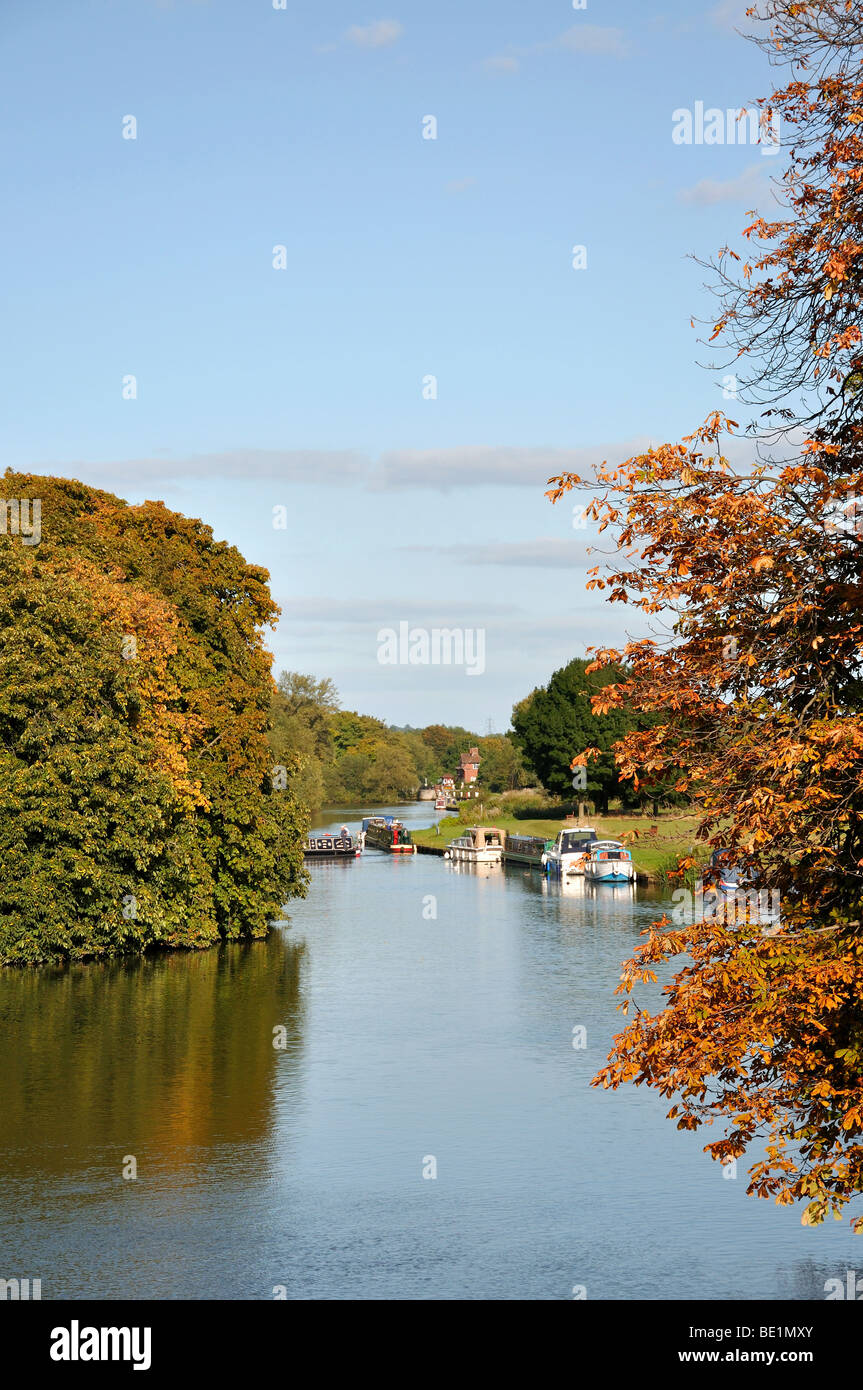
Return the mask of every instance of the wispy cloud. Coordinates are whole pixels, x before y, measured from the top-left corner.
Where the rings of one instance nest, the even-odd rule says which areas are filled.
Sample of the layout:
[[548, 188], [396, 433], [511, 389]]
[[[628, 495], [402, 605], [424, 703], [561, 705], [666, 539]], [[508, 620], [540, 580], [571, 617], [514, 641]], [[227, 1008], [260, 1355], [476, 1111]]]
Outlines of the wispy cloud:
[[275, 595], [283, 611], [273, 644], [277, 668], [317, 656], [322, 671], [331, 670], [335, 651], [341, 665], [372, 679], [371, 689], [384, 692], [391, 702], [394, 689], [416, 692], [452, 682], [452, 666], [381, 666], [377, 661], [377, 632], [384, 627], [396, 627], [402, 620], [416, 626], [450, 628], [482, 628], [486, 635], [486, 678], [507, 679], [507, 694], [514, 688], [522, 695], [530, 682], [525, 676], [525, 658], [538, 659], [541, 678], [576, 655], [583, 655], [588, 645], [608, 645], [610, 623], [600, 604], [592, 607], [577, 579], [556, 604], [554, 614], [548, 616], [512, 605], [418, 601], [408, 598], [395, 604], [392, 595], [381, 599], [353, 601], [333, 597], [288, 599]]
[[548, 537], [529, 541], [480, 544], [456, 544], [445, 546], [407, 546], [398, 548], [412, 553], [427, 552], [439, 554], [468, 565], [566, 569], [571, 569], [587, 561], [588, 538], [568, 539]]
[[499, 55], [486, 58], [481, 65], [487, 72], [507, 75], [517, 73], [520, 65], [518, 59], [511, 55]]
[[474, 176], [466, 176], [464, 178], [450, 181], [446, 186], [446, 192], [450, 194], [458, 194], [466, 191], [476, 186], [477, 181]]
[[397, 449], [383, 452], [376, 460], [362, 450], [288, 449], [241, 448], [173, 457], [160, 454], [112, 461], [40, 461], [20, 466], [20, 471], [74, 478], [112, 490], [124, 486], [138, 489], [204, 479], [236, 481], [272, 480], [297, 486], [326, 487], [336, 483], [374, 491], [407, 489], [444, 491], [475, 486], [543, 487], [549, 477], [567, 471], [589, 476], [603, 460], [621, 460], [647, 449], [652, 441], [644, 436], [628, 440], [572, 449], [543, 446], [518, 447], [489, 445], [454, 446], [432, 449]]
[[389, 624], [405, 619], [413, 623], [424, 621], [440, 624], [459, 622], [469, 624], [492, 619], [505, 619], [520, 612], [515, 604], [468, 600], [436, 599], [419, 599], [408, 597], [395, 597], [391, 593], [377, 598], [352, 599], [348, 597], [317, 596], [277, 597], [282, 610], [283, 620], [315, 624], [322, 623], [364, 628], [377, 624]]
[[631, 48], [623, 29], [587, 24], [575, 24], [545, 47], [562, 48], [572, 52], [621, 58], [629, 56]]
[[609, 447], [601, 446], [579, 448], [471, 446], [440, 449], [388, 451], [382, 454], [371, 485], [390, 490], [423, 487], [446, 491], [453, 488], [483, 485], [538, 487], [543, 485], [549, 477], [565, 472], [589, 473], [608, 456], [624, 458], [648, 448], [648, 439], [637, 439]]
[[346, 30], [343, 36], [345, 41], [361, 48], [376, 49], [390, 46], [398, 41], [404, 32], [404, 27], [399, 21], [391, 19], [373, 21], [365, 26], [355, 25]]
[[260, 479], [276, 479], [294, 484], [326, 485], [330, 483], [361, 482], [367, 477], [370, 466], [367, 456], [358, 451], [235, 449], [221, 452], [196, 454], [179, 458], [149, 457], [103, 462], [74, 461], [66, 464], [33, 464], [33, 472], [76, 478], [102, 486], [166, 484], [177, 480], [210, 478], [227, 480]]
[[762, 163], [750, 166], [740, 174], [728, 180], [704, 179], [691, 187], [680, 191], [678, 196], [680, 201], [691, 205], [702, 206], [711, 206], [720, 203], [746, 201], [751, 204], [773, 194], [769, 175]]
[[624, 31], [619, 28], [583, 23], [577, 23], [551, 39], [539, 41], [526, 47], [510, 46], [506, 53], [490, 56], [483, 61], [484, 70], [493, 73], [514, 74], [520, 69], [520, 59], [556, 51], [563, 51], [600, 57], [627, 58], [631, 52], [631, 45]]

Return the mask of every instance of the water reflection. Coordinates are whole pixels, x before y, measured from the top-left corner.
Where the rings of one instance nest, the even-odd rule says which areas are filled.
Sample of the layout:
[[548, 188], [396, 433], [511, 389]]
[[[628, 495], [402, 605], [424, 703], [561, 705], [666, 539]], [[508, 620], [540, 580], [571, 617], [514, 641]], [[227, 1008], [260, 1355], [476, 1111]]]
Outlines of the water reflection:
[[[65, 970], [7, 971], [0, 978], [0, 1032], [5, 1050], [0, 1086], [3, 1144], [0, 1154], [0, 1186], [20, 1175], [22, 1154], [31, 1173], [70, 1175], [78, 1165], [98, 1165], [118, 1172], [122, 1155], [152, 1156], [175, 1175], [214, 1145], [231, 1143], [257, 1166], [259, 1148], [271, 1131], [273, 1090], [278, 1058], [285, 1055], [289, 1066], [299, 1067], [303, 1051], [303, 1008], [299, 974], [303, 950], [280, 930], [268, 942], [229, 946], [197, 954], [168, 955], [137, 961], [73, 966]], [[275, 1027], [284, 1028], [284, 1051], [272, 1047]]]
[[466, 876], [476, 879], [483, 879], [496, 878], [502, 875], [505, 867], [499, 862], [477, 862], [473, 863], [466, 861], [444, 860], [444, 866], [447, 873], [454, 876]]
[[541, 888], [544, 893], [553, 896], [583, 899], [595, 905], [600, 914], [605, 906], [623, 906], [629, 911], [636, 900], [637, 890], [635, 883], [607, 883], [599, 884], [588, 881], [584, 876], [571, 875], [563, 877], [542, 876]]

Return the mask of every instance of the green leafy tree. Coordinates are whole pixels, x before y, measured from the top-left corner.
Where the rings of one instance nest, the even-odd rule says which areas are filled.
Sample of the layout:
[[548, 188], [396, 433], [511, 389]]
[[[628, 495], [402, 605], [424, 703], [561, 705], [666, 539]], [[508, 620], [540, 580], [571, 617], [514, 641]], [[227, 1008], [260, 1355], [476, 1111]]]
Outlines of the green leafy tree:
[[442, 725], [430, 725], [420, 731], [422, 739], [433, 751], [440, 765], [444, 764], [453, 742], [451, 730]]
[[362, 715], [352, 711], [340, 711], [332, 722], [332, 742], [337, 756], [356, 747], [365, 738], [380, 738], [386, 734], [386, 725], [380, 720], [372, 716]]
[[418, 787], [416, 767], [409, 748], [402, 743], [400, 735], [394, 735], [384, 728], [380, 734], [368, 733], [338, 757], [334, 764], [326, 771], [325, 778], [328, 800], [347, 802], [386, 803], [413, 798]]
[[430, 725], [421, 731], [422, 738], [435, 752], [440, 770], [439, 775], [456, 776], [460, 755], [479, 743], [478, 736], [459, 726]]
[[136, 508], [78, 482], [6, 472], [6, 495], [42, 499], [42, 535], [38, 548], [25, 548], [17, 536], [0, 538], [4, 582], [0, 622], [4, 693], [0, 705], [0, 846], [6, 851], [6, 886], [0, 893], [0, 959], [9, 962], [92, 957], [159, 946], [200, 946], [221, 939], [263, 936], [287, 899], [305, 888], [301, 843], [305, 822], [290, 792], [275, 786], [267, 734], [273, 684], [261, 629], [278, 614], [267, 589], [267, 571], [248, 565], [233, 547], [214, 541], [209, 527], [150, 501]]
[[433, 748], [424, 739], [420, 730], [403, 730], [398, 732], [403, 745], [409, 751], [415, 770], [416, 785], [433, 784], [438, 781], [443, 774], [443, 767]]
[[332, 729], [333, 718], [338, 711], [338, 694], [331, 678], [318, 679], [303, 673], [283, 671], [272, 696], [270, 741], [275, 762], [288, 768], [291, 789], [298, 802], [311, 811], [323, 805], [326, 797], [324, 770], [334, 757]]
[[480, 768], [479, 781], [482, 789], [497, 793], [514, 789], [525, 784], [526, 776], [522, 751], [511, 736], [505, 735], [490, 735], [479, 741], [480, 757]]
[[[611, 798], [620, 796], [622, 789], [611, 746], [635, 725], [629, 712], [614, 712], [609, 715], [595, 715], [589, 697], [610, 682], [607, 672], [588, 673], [588, 661], [577, 658], [553, 674], [547, 686], [537, 689], [513, 708], [512, 722], [515, 736], [527, 763], [550, 793], [569, 799], [595, 799], [606, 814]], [[573, 789], [572, 760], [588, 748], [598, 748], [601, 755], [587, 763], [584, 789]]]

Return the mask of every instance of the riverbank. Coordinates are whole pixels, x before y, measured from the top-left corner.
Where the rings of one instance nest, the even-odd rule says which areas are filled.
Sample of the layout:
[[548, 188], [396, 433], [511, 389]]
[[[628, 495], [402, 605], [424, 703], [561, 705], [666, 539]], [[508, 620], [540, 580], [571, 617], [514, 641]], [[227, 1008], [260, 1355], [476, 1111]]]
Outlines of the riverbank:
[[[593, 817], [590, 822], [600, 838], [621, 839], [630, 847], [638, 874], [650, 883], [663, 883], [680, 857], [696, 852], [694, 836], [698, 821], [697, 815], [671, 813], [654, 818], [620, 813]], [[481, 815], [479, 805], [472, 805], [466, 820], [456, 816], [443, 817], [437, 824], [426, 829], [412, 829], [412, 838], [422, 852], [442, 852], [448, 841], [456, 837], [467, 823], [493, 825], [510, 833], [554, 839], [564, 823], [559, 819], [518, 819], [510, 815]], [[705, 857], [702, 849], [698, 857]]]

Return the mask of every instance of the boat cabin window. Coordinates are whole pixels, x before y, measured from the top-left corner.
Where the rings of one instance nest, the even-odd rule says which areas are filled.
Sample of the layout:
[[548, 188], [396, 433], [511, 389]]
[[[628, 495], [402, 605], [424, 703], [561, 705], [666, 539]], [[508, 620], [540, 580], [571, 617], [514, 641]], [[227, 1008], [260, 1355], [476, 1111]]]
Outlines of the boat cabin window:
[[572, 831], [570, 832], [563, 832], [561, 836], [561, 850], [565, 852], [575, 852], [587, 849], [596, 837], [587, 835], [582, 832]]

